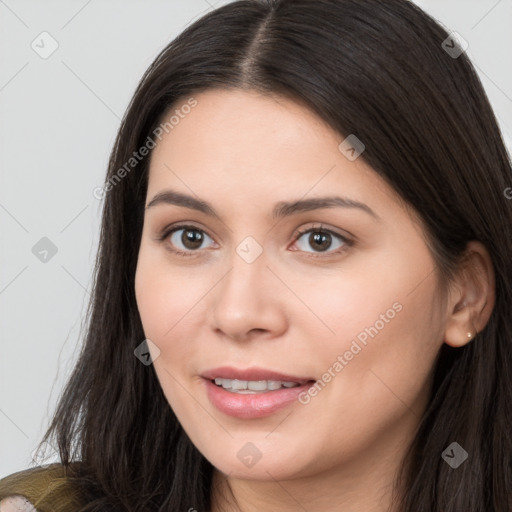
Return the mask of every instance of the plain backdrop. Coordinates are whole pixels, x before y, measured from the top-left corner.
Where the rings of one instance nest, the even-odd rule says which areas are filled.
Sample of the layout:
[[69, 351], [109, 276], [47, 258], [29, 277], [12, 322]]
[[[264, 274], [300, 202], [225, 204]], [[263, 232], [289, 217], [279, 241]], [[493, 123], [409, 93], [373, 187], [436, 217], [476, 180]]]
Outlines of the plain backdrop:
[[[101, 203], [93, 195], [93, 189], [103, 183], [109, 154], [122, 116], [142, 74], [163, 47], [190, 23], [209, 10], [230, 2], [219, 0], [82, 0], [78, 1], [0, 0], [0, 355], [0, 477], [34, 465], [32, 454], [46, 427], [58, 397], [71, 370], [79, 349], [79, 333], [90, 294], [93, 264], [98, 243]], [[497, 115], [508, 146], [512, 151], [512, 30], [512, 0], [417, 0], [418, 4], [451, 31], [457, 31], [469, 44], [467, 52], [475, 65]]]

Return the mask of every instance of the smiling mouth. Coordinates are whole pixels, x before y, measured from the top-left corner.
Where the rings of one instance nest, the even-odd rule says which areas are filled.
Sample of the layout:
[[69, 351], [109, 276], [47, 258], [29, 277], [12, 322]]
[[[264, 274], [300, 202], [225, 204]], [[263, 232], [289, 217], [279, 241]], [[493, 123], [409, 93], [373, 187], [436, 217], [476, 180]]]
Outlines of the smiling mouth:
[[285, 388], [299, 387], [301, 384], [297, 382], [273, 380], [242, 380], [234, 379], [216, 378], [211, 380], [211, 382], [229, 392], [243, 394], [250, 394], [265, 393], [279, 390]]
[[202, 375], [206, 388], [206, 393], [211, 404], [222, 413], [238, 419], [249, 420], [266, 417], [297, 402], [297, 397], [315, 383], [315, 379], [298, 377], [268, 370], [255, 369], [247, 370], [238, 370], [231, 368], [221, 368], [206, 372]]

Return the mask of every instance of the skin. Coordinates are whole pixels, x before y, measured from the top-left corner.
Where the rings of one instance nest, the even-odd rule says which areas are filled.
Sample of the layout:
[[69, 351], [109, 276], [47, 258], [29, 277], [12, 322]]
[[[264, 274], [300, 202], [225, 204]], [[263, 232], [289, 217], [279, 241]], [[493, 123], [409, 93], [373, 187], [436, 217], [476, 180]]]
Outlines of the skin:
[[[146, 209], [135, 282], [137, 302], [145, 334], [161, 350], [153, 365], [165, 396], [192, 441], [215, 468], [212, 512], [238, 510], [228, 499], [227, 483], [244, 511], [355, 511], [388, 511], [394, 474], [427, 404], [434, 360], [443, 342], [458, 347], [470, 342], [466, 333], [484, 328], [492, 309], [494, 297], [492, 265], [484, 247], [476, 241], [468, 244], [469, 261], [475, 263], [475, 271], [463, 272], [442, 297], [433, 258], [427, 246], [421, 223], [381, 178], [359, 158], [351, 162], [337, 147], [345, 139], [304, 106], [286, 98], [239, 90], [209, 90], [194, 96], [199, 103], [158, 143], [151, 156], [146, 206], [157, 193], [169, 188], [213, 203], [219, 218], [180, 206], [163, 204]], [[264, 418], [244, 420], [222, 414], [209, 402], [200, 373], [223, 364], [241, 368], [257, 366], [298, 376], [313, 376], [318, 380], [350, 347], [357, 335], [377, 322], [396, 302], [402, 306], [323, 389], [305, 405], [297, 402]], [[271, 214], [274, 203], [336, 194], [367, 204], [380, 218], [355, 208], [324, 208], [273, 221]], [[181, 229], [161, 242], [156, 239], [165, 227], [180, 222], [194, 225], [204, 237], [201, 245], [188, 244]], [[353, 241], [347, 245], [333, 234], [325, 243], [325, 252], [307, 234], [294, 238], [295, 231], [320, 225]], [[250, 264], [237, 254], [236, 247], [250, 235], [264, 251]], [[261, 451], [261, 459], [249, 469], [237, 458], [238, 451], [249, 441]], [[172, 254], [172, 249], [196, 253], [189, 257]]]

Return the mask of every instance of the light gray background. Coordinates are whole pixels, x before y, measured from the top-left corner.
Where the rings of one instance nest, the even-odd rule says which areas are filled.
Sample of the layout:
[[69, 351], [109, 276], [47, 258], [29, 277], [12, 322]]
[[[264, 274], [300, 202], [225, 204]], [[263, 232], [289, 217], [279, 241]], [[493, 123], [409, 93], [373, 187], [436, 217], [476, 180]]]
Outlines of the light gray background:
[[[0, 477], [33, 465], [32, 453], [46, 427], [59, 394], [78, 354], [78, 338], [90, 291], [93, 264], [98, 242], [101, 202], [94, 198], [92, 191], [103, 182], [110, 150], [123, 113], [142, 74], [163, 47], [191, 22], [207, 11], [230, 1], [182, 0], [92, 0], [74, 1], [0, 0], [0, 347]], [[449, 29], [457, 31], [470, 44], [467, 52], [477, 68], [506, 138], [508, 147], [512, 150], [512, 65], [510, 53], [512, 46], [512, 0], [417, 0], [417, 4], [433, 15]], [[30, 47], [33, 41], [41, 46], [40, 33], [46, 30], [58, 43], [58, 49], [45, 60]], [[43, 237], [48, 237], [57, 248], [57, 253], [44, 264], [33, 254], [32, 247]]]

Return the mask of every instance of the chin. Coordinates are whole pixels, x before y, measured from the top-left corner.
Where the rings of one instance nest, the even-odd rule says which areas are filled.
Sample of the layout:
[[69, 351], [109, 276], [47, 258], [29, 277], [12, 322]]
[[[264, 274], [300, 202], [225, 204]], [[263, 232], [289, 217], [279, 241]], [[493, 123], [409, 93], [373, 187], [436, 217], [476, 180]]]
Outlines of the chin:
[[[214, 467], [220, 472], [233, 478], [267, 481], [292, 479], [303, 474], [308, 465], [300, 463], [297, 459], [298, 447], [288, 453], [278, 452], [275, 446], [271, 446], [267, 439], [267, 447], [262, 447], [262, 443], [248, 441], [234, 440], [233, 447], [223, 446], [221, 452], [207, 457]], [[257, 451], [256, 446], [260, 446], [262, 450]], [[232, 457], [227, 457], [227, 453], [232, 453]]]

